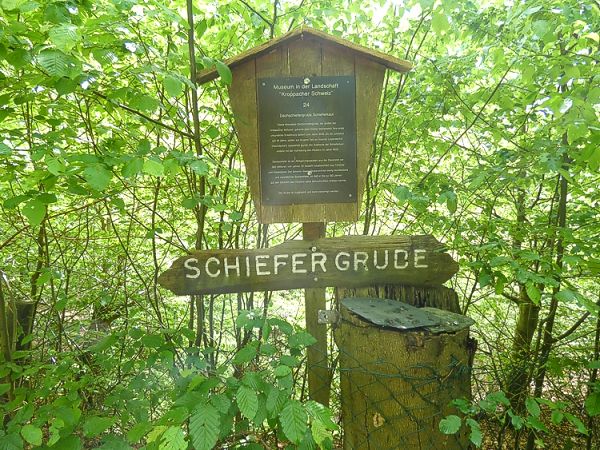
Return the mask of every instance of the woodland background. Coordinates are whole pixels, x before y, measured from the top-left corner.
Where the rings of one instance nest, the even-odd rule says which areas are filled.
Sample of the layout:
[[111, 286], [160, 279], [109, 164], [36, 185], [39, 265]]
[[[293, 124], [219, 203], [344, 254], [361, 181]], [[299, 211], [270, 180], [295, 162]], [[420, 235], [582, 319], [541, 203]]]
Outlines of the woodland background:
[[[338, 399], [328, 409], [306, 399], [302, 350], [313, 341], [302, 329], [302, 296], [300, 291], [177, 298], [157, 286], [157, 277], [173, 259], [191, 249], [267, 247], [301, 235], [300, 225], [260, 225], [256, 222], [227, 96], [231, 73], [221, 61], [304, 24], [414, 62], [414, 70], [406, 75], [387, 73], [360, 222], [328, 224], [327, 235], [432, 234], [447, 245], [462, 269], [450, 284], [459, 294], [462, 311], [477, 321], [472, 331], [479, 343], [473, 374], [474, 403], [458, 402], [460, 421], [450, 420], [446, 432], [469, 426], [471, 442], [482, 448], [598, 448], [600, 321], [600, 220], [600, 175], [598, 59], [600, 12], [598, 1], [438, 1], [257, 0], [165, 2], [158, 0], [70, 1], [0, 0], [0, 326], [3, 358], [0, 365], [0, 450], [40, 447], [64, 450], [86, 448], [206, 449], [227, 444], [232, 448], [329, 448], [340, 438]], [[196, 71], [216, 65], [221, 79], [195, 88], [193, 81]]]

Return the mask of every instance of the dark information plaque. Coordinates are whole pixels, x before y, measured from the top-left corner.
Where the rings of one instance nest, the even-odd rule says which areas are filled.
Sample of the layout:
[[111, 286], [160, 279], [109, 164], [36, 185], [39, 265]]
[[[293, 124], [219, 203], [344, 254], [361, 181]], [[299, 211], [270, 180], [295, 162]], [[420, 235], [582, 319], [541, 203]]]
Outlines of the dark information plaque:
[[263, 203], [274, 205], [323, 203], [356, 203], [357, 191], [357, 164], [355, 105], [355, 78], [351, 76], [320, 76], [314, 77], [258, 78], [258, 114], [261, 194]]

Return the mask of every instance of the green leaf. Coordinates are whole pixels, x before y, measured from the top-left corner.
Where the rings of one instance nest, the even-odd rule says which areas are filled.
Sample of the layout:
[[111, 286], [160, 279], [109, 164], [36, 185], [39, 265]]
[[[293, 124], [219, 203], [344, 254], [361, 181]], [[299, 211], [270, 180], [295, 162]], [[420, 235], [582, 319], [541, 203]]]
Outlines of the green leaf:
[[581, 121], [576, 121], [578, 122], [570, 123], [567, 127], [567, 139], [569, 144], [571, 144], [580, 138], [586, 136], [588, 129], [586, 123]]
[[42, 443], [43, 434], [41, 429], [31, 424], [26, 424], [20, 431], [23, 438], [30, 444], [36, 446], [40, 446]]
[[164, 167], [162, 163], [158, 161], [151, 159], [146, 159], [143, 164], [143, 172], [150, 175], [158, 177], [163, 176], [164, 172]]
[[182, 82], [177, 78], [171, 75], [167, 75], [163, 80], [163, 85], [169, 97], [175, 97], [179, 96], [183, 92], [184, 86]]
[[52, 77], [67, 77], [69, 74], [69, 57], [59, 50], [47, 49], [39, 53], [36, 58], [37, 63]]
[[79, 84], [68, 78], [64, 77], [59, 79], [54, 83], [54, 87], [57, 93], [62, 96], [69, 94], [76, 91], [79, 86]]
[[307, 347], [316, 343], [316, 339], [311, 335], [308, 332], [302, 331], [289, 336], [288, 345], [292, 348], [298, 348]]
[[204, 176], [208, 174], [209, 172], [209, 167], [207, 163], [205, 161], [201, 160], [195, 160], [197, 161], [193, 161], [190, 165], [190, 168], [199, 175]]
[[268, 390], [266, 404], [266, 408], [268, 413], [268, 417], [271, 418], [278, 416], [284, 405], [287, 403], [288, 397], [287, 393], [278, 389], [278, 388], [274, 386], [270, 386], [266, 389]]
[[231, 84], [232, 80], [232, 74], [230, 69], [227, 65], [222, 62], [217, 60], [216, 62], [215, 60], [215, 66], [218, 73], [223, 82], [228, 85]]
[[236, 399], [237, 404], [240, 411], [242, 415], [250, 420], [254, 418], [258, 409], [258, 398], [256, 392], [251, 388], [242, 384], [237, 390]]
[[98, 191], [102, 191], [106, 189], [110, 183], [113, 175], [111, 171], [107, 170], [104, 166], [96, 164], [96, 165], [86, 167], [83, 172], [83, 175], [90, 187]]
[[[282, 319], [276, 318], [270, 318], [268, 320], [271, 326], [279, 328], [279, 330], [283, 333], [288, 336], [292, 334], [293, 332], [293, 328], [291, 324], [286, 321]], [[289, 366], [290, 364], [285, 363]]]
[[48, 204], [57, 202], [58, 199], [57, 199], [56, 195], [52, 193], [48, 193], [44, 192], [45, 193], [41, 193], [35, 198], [38, 200], [47, 205]]
[[144, 160], [138, 157], [134, 157], [125, 164], [121, 172], [124, 177], [129, 178], [133, 177], [140, 173], [143, 169], [144, 165]]
[[191, 437], [192, 444], [194, 445], [195, 450], [211, 450], [216, 444], [218, 439], [220, 424], [220, 419], [218, 411], [212, 406], [208, 404], [205, 404], [196, 409], [189, 422], [189, 433]]
[[21, 194], [23, 195], [19, 195], [7, 199], [3, 201], [3, 206], [8, 209], [13, 209], [23, 202], [31, 198], [31, 195]]
[[116, 419], [108, 417], [103, 417], [93, 416], [88, 418], [85, 422], [83, 426], [83, 432], [86, 437], [94, 437], [100, 434], [113, 425]]
[[91, 346], [87, 350], [90, 352], [95, 353], [99, 353], [104, 351], [108, 349], [118, 341], [118, 335], [114, 334], [109, 334]]
[[232, 361], [236, 364], [241, 364], [246, 363], [252, 360], [257, 355], [257, 350], [256, 346], [252, 346], [251, 344], [244, 347], [237, 352]]
[[473, 419], [469, 418], [466, 420], [466, 424], [470, 427], [471, 431], [470, 436], [470, 440], [476, 447], [480, 447], [482, 443], [483, 437], [480, 427], [479, 423]]
[[283, 377], [288, 375], [292, 372], [291, 371], [290, 367], [286, 365], [280, 365], [275, 368], [274, 373], [275, 377]]
[[535, 417], [539, 417], [539, 416], [541, 412], [539, 405], [535, 399], [536, 398], [528, 397], [525, 402], [525, 405], [527, 410], [531, 416]]
[[449, 415], [440, 421], [439, 426], [439, 430], [444, 434], [455, 434], [460, 428], [462, 423], [461, 418], [455, 415]]
[[400, 185], [395, 188], [393, 192], [396, 198], [399, 200], [400, 204], [404, 203], [406, 201], [411, 199], [412, 195], [411, 191], [410, 190], [407, 186]]
[[330, 409], [314, 401], [307, 401], [305, 407], [311, 420], [311, 434], [316, 443], [322, 446], [327, 439], [332, 439], [331, 431], [339, 429], [332, 419], [332, 413]]
[[478, 282], [481, 288], [482, 288], [490, 284], [493, 280], [493, 278], [491, 274], [484, 270], [479, 274], [478, 278]]
[[23, 49], [18, 49], [13, 51], [6, 56], [6, 61], [10, 64], [16, 69], [20, 69], [24, 67], [31, 62], [32, 58], [30, 53]]
[[585, 409], [589, 416], [594, 417], [600, 414], [600, 391], [595, 391], [588, 396], [585, 401]]
[[577, 417], [569, 413], [565, 413], [565, 416], [570, 423], [574, 425], [579, 433], [586, 435], [588, 435], [589, 432], [583, 422]]
[[192, 209], [197, 206], [200, 202], [200, 199], [193, 197], [195, 198], [184, 198], [181, 203], [184, 208], [188, 209]]
[[12, 154], [12, 149], [5, 144], [0, 142], [0, 156], [7, 156]]
[[1, 0], [0, 4], [4, 10], [9, 11], [13, 11], [18, 9], [26, 0]]
[[183, 432], [180, 427], [171, 426], [164, 432], [162, 436], [160, 445], [158, 450], [186, 450], [188, 446]]
[[317, 444], [314, 439], [312, 435], [312, 430], [307, 430], [304, 434], [304, 435], [300, 443], [297, 447], [294, 447], [298, 450], [318, 450]]
[[290, 400], [281, 412], [279, 416], [283, 431], [285, 435], [292, 443], [296, 444], [300, 443], [307, 429], [307, 413], [298, 400]]
[[49, 38], [52, 43], [60, 50], [68, 52], [79, 43], [81, 36], [79, 35], [77, 27], [71, 24], [62, 24], [49, 29]]
[[206, 18], [205, 20], [204, 18], [197, 22], [195, 27], [196, 29], [196, 39], [200, 39], [208, 28], [208, 24]]
[[448, 19], [446, 15], [440, 12], [436, 11], [433, 15], [431, 22], [431, 27], [434, 32], [438, 34], [444, 34], [450, 27]]
[[513, 427], [517, 430], [519, 430], [523, 427], [524, 423], [524, 421], [522, 417], [513, 413], [514, 412], [510, 411], [508, 413], [511, 418], [511, 423]]
[[23, 450], [23, 442], [19, 434], [14, 433], [9, 435], [0, 436], [0, 450]]
[[456, 212], [458, 202], [456, 193], [452, 191], [448, 191], [446, 197], [446, 205], [450, 213], [453, 214]]
[[146, 437], [146, 441], [149, 443], [155, 442], [155, 441], [159, 440], [163, 433], [166, 431], [168, 427], [166, 426], [160, 425], [156, 425], [158, 426], [154, 426], [152, 430], [148, 433]]
[[528, 416], [526, 422], [528, 426], [528, 427], [541, 431], [548, 432], [548, 429], [544, 423], [537, 417], [533, 416]]
[[52, 448], [54, 449], [67, 450], [81, 450], [82, 446], [81, 439], [77, 436], [73, 435], [69, 435], [61, 439], [54, 444]]
[[37, 199], [31, 199], [22, 207], [22, 212], [26, 217], [31, 226], [35, 226], [40, 225], [46, 215], [47, 207], [44, 203]]
[[4, 395], [4, 394], [10, 390], [10, 383], [1, 383], [0, 386], [0, 396]]
[[227, 414], [232, 402], [230, 400], [225, 394], [214, 394], [216, 395], [211, 395], [210, 399], [210, 403], [222, 414]]
[[541, 297], [541, 293], [539, 289], [534, 283], [528, 282], [526, 285], [526, 292], [528, 296], [534, 304], [539, 305], [540, 303]]
[[159, 103], [157, 99], [148, 95], [137, 95], [131, 100], [130, 106], [134, 109], [139, 110], [143, 112], [152, 112], [159, 107]]
[[62, 160], [58, 158], [47, 157], [46, 160], [46, 164], [49, 172], [54, 175], [56, 176], [60, 175], [64, 173], [66, 169], [66, 166]]
[[562, 302], [569, 303], [573, 302], [577, 300], [577, 296], [576, 293], [568, 289], [564, 289], [556, 293], [556, 298], [560, 301]]
[[147, 334], [142, 337], [141, 341], [143, 345], [149, 348], [159, 348], [165, 344], [165, 336], [159, 332], [154, 334]]
[[210, 125], [206, 131], [207, 135], [211, 138], [214, 139], [219, 136], [220, 133], [217, 127]]
[[140, 422], [133, 426], [127, 433], [127, 440], [132, 444], [136, 443], [150, 431], [153, 427], [152, 423], [146, 422]]
[[553, 424], [558, 425], [561, 423], [564, 417], [564, 413], [558, 410], [553, 410], [551, 416], [551, 420]]
[[546, 20], [537, 20], [532, 23], [532, 30], [537, 37], [542, 38], [550, 31], [550, 24], [551, 23]]
[[134, 450], [130, 445], [128, 445], [124, 438], [118, 435], [110, 434], [103, 438], [102, 445], [96, 449], [99, 450]]

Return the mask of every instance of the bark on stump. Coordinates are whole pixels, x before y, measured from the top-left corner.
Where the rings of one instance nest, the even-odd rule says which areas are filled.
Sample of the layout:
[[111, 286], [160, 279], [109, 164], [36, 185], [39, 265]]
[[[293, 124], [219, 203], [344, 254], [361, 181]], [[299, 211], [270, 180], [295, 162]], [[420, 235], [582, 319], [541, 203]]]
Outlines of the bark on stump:
[[[471, 398], [470, 377], [470, 365], [472, 350], [468, 327], [455, 333], [432, 334], [419, 329], [403, 330], [379, 327], [360, 318], [342, 306], [340, 311], [342, 319], [333, 332], [339, 350], [342, 414], [344, 430], [344, 450], [409, 450], [468, 449], [468, 430], [463, 426], [457, 435], [444, 435], [439, 430], [438, 422], [448, 414], [456, 414], [455, 408], [449, 405], [454, 398]], [[397, 299], [408, 303], [407, 299]]]

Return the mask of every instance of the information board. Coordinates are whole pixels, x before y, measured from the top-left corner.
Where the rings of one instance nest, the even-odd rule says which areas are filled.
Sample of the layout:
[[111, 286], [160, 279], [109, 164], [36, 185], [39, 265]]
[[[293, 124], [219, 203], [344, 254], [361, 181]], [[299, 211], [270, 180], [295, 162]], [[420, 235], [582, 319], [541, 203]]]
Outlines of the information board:
[[260, 175], [261, 194], [263, 204], [278, 205], [328, 203], [352, 203], [357, 201], [357, 163], [355, 99], [355, 76], [316, 76], [310, 77], [258, 78], [258, 112]]

